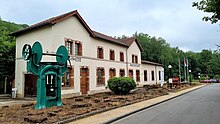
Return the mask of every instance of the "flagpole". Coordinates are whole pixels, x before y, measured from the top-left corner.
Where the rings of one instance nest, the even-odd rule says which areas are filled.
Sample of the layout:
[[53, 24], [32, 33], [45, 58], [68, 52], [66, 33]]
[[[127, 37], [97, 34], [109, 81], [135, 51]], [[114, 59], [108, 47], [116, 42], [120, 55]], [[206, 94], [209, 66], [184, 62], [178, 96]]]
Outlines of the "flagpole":
[[184, 82], [186, 82], [186, 61], [184, 57]]
[[189, 59], [186, 59], [186, 63], [187, 71], [187, 82], [189, 82], [189, 70], [188, 65], [189, 67], [188, 60]]
[[181, 65], [180, 56], [179, 58], [179, 76], [180, 80], [179, 78], [181, 84]]

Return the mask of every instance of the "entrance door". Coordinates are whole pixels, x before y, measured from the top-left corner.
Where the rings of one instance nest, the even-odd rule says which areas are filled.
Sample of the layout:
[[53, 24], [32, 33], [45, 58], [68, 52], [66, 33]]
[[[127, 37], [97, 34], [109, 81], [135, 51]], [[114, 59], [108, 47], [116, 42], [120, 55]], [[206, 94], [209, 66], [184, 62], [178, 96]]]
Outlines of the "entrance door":
[[80, 73], [81, 78], [80, 81], [80, 90], [82, 94], [87, 94], [89, 90], [89, 69], [87, 68], [81, 68]]
[[109, 77], [112, 78], [116, 76], [116, 72], [115, 69], [110, 69], [109, 72]]
[[138, 70], [136, 70], [136, 81], [139, 82], [140, 82], [140, 71]]
[[129, 77], [133, 78], [133, 70], [129, 70]]
[[25, 96], [36, 96], [37, 92], [37, 76], [36, 76], [32, 74], [25, 74], [25, 87], [24, 92]]

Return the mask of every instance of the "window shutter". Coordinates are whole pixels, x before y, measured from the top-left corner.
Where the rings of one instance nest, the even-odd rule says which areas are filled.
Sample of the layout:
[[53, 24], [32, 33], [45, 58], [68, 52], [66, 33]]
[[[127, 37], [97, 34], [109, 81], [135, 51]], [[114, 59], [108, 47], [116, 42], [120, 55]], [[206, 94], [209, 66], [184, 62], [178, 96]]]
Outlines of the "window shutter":
[[83, 44], [79, 43], [79, 56], [82, 56], [82, 45]]
[[96, 71], [96, 75], [97, 85], [99, 85], [98, 77], [98, 73], [99, 69], [97, 67]]
[[69, 77], [70, 81], [70, 87], [74, 87], [74, 68], [72, 68], [69, 76], [71, 77]]
[[115, 52], [113, 50], [113, 60], [115, 60]]
[[105, 71], [106, 70], [102, 69], [103, 72], [102, 83], [103, 84], [105, 85]]
[[138, 63], [138, 58], [139, 57], [135, 56], [135, 63]]
[[104, 56], [104, 51], [102, 47], [101, 52], [101, 57], [103, 60]]
[[97, 58], [100, 58], [99, 52], [100, 54], [99, 50], [101, 49], [97, 48]]

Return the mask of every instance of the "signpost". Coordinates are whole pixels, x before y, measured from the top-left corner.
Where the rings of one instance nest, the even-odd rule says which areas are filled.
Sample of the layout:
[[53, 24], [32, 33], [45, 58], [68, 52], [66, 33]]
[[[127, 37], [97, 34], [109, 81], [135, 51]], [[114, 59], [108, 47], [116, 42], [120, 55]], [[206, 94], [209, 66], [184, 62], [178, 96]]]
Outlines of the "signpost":
[[[27, 61], [27, 71], [37, 75], [38, 79], [37, 80], [37, 102], [35, 108], [36, 109], [40, 109], [49, 107], [54, 106], [62, 106], [61, 97], [61, 76], [64, 75], [67, 69], [67, 60], [69, 60], [68, 52], [65, 46], [61, 45], [57, 50], [56, 54], [43, 53], [41, 44], [39, 42], [35, 42], [32, 47], [28, 44], [24, 44], [22, 51], [22, 58]], [[54, 56], [56, 56], [56, 62], [41, 62], [42, 57], [43, 55]]]

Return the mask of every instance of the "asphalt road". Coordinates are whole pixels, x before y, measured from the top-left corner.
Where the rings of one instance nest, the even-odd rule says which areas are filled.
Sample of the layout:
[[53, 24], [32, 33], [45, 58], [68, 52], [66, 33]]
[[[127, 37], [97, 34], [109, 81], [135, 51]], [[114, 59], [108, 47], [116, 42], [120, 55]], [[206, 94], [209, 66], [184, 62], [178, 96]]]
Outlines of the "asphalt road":
[[191, 92], [163, 103], [134, 114], [126, 117], [122, 119], [115, 122], [113, 123], [118, 124], [220, 124], [220, 84], [212, 84], [207, 86]]

